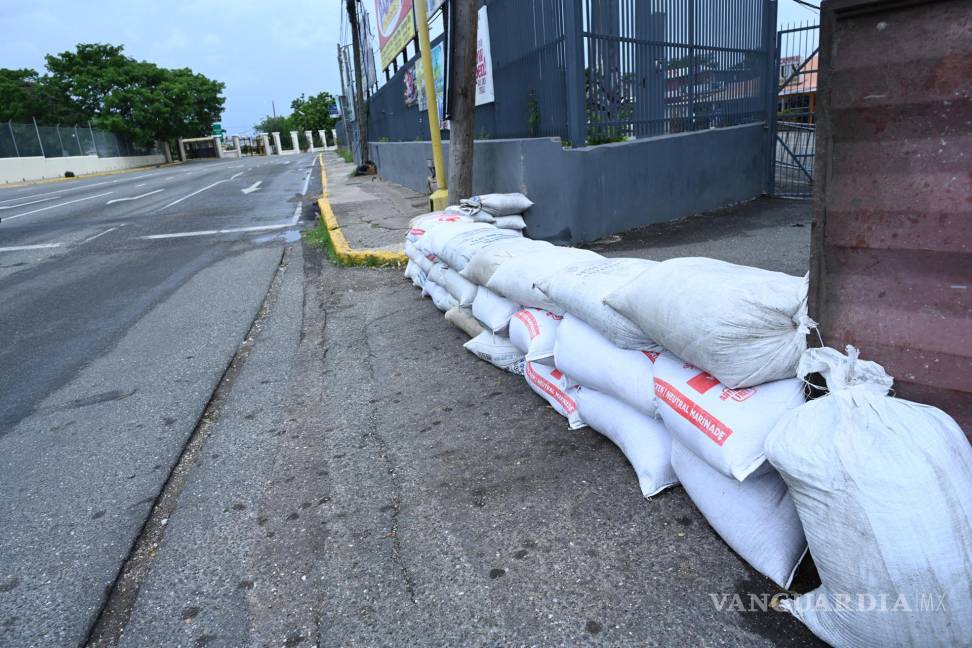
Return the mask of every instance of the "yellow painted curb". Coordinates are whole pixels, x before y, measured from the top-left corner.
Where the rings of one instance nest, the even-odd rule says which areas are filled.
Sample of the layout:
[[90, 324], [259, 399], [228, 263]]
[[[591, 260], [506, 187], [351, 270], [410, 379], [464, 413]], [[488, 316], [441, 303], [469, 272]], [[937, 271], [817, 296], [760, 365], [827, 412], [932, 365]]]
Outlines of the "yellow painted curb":
[[318, 201], [321, 219], [327, 231], [335, 255], [340, 263], [351, 265], [404, 265], [409, 260], [404, 253], [378, 249], [352, 249], [349, 244], [333, 211], [328, 200], [328, 181], [322, 153], [319, 157], [319, 163], [321, 175], [322, 194]]
[[91, 173], [72, 177], [66, 177], [50, 178], [23, 182], [11, 183], [7, 183], [0, 185], [0, 190], [55, 183], [87, 179], [96, 177], [121, 174], [158, 168], [164, 168], [179, 165], [185, 163], [182, 161], [172, 161], [174, 162], [149, 165], [109, 171]]

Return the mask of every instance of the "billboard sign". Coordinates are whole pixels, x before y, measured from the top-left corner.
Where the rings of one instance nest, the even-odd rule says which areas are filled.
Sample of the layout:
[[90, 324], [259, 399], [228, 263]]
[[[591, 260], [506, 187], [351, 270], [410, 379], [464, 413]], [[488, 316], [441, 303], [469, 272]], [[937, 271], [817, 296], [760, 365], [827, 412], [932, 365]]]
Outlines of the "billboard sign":
[[412, 15], [413, 8], [411, 0], [375, 0], [377, 26], [382, 69], [387, 68], [398, 54], [404, 50], [408, 42], [415, 37], [415, 27]]

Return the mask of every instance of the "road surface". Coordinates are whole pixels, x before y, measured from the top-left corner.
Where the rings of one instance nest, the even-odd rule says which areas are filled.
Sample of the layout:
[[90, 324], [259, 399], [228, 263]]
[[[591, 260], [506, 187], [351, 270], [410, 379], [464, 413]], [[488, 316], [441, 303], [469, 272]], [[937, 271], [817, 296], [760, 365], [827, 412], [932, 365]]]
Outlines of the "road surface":
[[0, 461], [0, 646], [76, 645], [85, 643], [124, 561], [227, 368], [250, 329], [279, 269], [285, 246], [297, 238], [302, 218], [314, 218], [309, 202], [321, 189], [313, 155], [202, 161], [144, 171], [0, 190]]

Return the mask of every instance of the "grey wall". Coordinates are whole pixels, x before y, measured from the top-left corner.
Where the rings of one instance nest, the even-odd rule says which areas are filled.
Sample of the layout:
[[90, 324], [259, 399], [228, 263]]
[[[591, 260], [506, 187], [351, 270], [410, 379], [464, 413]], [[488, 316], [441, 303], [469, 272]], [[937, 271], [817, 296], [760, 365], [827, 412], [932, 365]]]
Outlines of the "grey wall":
[[[537, 204], [525, 214], [530, 237], [573, 243], [588, 241], [639, 226], [671, 220], [761, 195], [764, 177], [765, 131], [763, 124], [750, 124], [574, 149], [564, 149], [558, 138], [549, 138], [477, 141], [475, 145], [474, 192], [479, 193], [521, 191]], [[431, 147], [429, 142], [370, 143], [371, 157], [382, 177], [420, 192], [426, 190]], [[448, 142], [443, 143], [448, 162]]]

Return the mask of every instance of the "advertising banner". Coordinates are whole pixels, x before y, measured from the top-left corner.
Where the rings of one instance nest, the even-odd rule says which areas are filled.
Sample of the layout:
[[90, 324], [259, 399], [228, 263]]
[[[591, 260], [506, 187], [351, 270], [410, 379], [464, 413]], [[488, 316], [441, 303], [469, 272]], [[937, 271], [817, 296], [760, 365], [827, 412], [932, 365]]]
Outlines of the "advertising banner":
[[412, 15], [412, 0], [375, 0], [376, 14], [382, 69], [387, 68], [395, 57], [404, 50], [408, 42], [415, 37], [415, 27]]
[[481, 105], [495, 101], [491, 58], [489, 28], [487, 14], [487, 6], [481, 6], [478, 15], [477, 38], [476, 84], [475, 106]]

